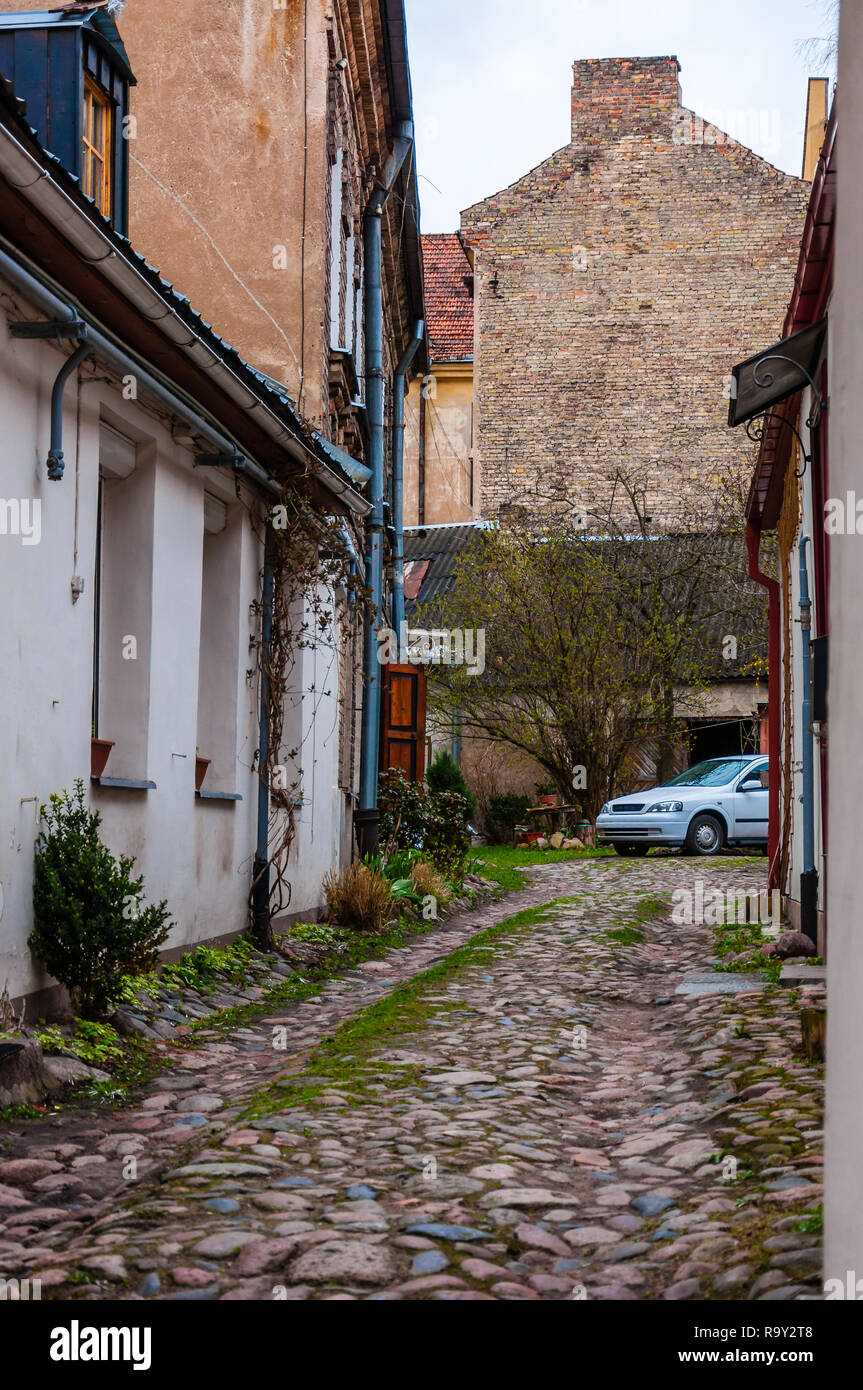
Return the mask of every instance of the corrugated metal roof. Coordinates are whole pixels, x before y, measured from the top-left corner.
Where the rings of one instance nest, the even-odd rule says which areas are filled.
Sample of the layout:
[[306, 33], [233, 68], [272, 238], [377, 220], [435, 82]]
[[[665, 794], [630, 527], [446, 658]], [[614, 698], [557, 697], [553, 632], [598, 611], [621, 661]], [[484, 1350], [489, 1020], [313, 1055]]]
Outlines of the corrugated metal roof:
[[[405, 528], [404, 538], [406, 596], [405, 601], [406, 615], [409, 619], [419, 606], [444, 598], [452, 587], [456, 562], [469, 546], [477, 541], [484, 532], [494, 528], [496, 523], [485, 521]], [[421, 579], [419, 593], [413, 598], [408, 598], [408, 588], [412, 572]], [[427, 567], [418, 575], [423, 563]]]

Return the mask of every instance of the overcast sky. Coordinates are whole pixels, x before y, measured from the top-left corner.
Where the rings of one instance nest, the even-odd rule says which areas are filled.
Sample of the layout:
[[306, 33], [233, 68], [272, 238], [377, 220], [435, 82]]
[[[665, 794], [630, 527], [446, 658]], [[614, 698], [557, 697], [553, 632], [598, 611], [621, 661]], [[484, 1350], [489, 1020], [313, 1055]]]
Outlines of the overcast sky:
[[461, 209], [509, 185], [569, 140], [571, 65], [575, 58], [676, 55], [680, 62], [684, 104], [730, 133], [785, 171], [800, 174], [807, 76], [830, 75], [810, 62], [800, 49], [807, 39], [827, 33], [827, 0], [406, 0], [415, 112], [423, 232], [456, 230]]

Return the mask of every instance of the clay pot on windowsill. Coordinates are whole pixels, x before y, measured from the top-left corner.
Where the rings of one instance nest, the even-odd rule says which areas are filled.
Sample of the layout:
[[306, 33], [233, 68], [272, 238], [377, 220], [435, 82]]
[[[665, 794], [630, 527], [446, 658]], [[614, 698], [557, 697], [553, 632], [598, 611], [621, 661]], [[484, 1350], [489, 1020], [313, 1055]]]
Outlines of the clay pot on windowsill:
[[195, 790], [200, 791], [210, 764], [211, 760], [209, 759], [196, 756], [195, 763]]
[[111, 751], [115, 745], [114, 741], [92, 737], [91, 742], [91, 776], [98, 779], [103, 773]]

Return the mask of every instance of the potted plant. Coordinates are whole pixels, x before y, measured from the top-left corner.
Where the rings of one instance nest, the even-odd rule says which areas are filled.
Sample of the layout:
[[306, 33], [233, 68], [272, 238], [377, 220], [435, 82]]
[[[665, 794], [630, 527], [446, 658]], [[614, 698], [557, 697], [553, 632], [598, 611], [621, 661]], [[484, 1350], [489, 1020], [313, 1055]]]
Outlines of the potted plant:
[[195, 769], [195, 790], [200, 791], [208, 769], [211, 760], [200, 756], [196, 748]]
[[536, 789], [539, 800], [539, 806], [558, 807], [563, 805], [563, 799], [560, 793], [555, 790], [552, 783], [538, 785]]
[[102, 739], [92, 736], [91, 741], [91, 777], [99, 778], [103, 773], [111, 751], [114, 746], [114, 741]]

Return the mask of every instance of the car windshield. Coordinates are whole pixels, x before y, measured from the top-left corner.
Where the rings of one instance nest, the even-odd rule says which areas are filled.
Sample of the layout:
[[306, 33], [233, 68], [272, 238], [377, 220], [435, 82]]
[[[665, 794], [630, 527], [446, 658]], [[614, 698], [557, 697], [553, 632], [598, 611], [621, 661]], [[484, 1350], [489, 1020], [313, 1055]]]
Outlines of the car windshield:
[[750, 765], [751, 760], [747, 758], [712, 759], [701, 762], [663, 784], [665, 786], [720, 786], [730, 782]]

